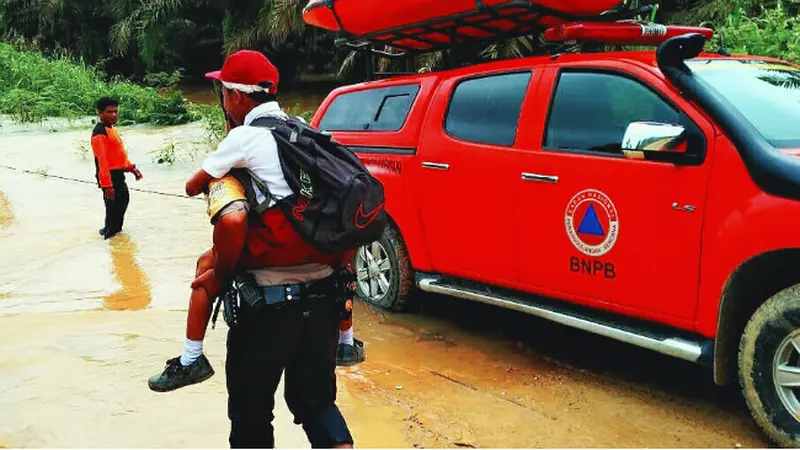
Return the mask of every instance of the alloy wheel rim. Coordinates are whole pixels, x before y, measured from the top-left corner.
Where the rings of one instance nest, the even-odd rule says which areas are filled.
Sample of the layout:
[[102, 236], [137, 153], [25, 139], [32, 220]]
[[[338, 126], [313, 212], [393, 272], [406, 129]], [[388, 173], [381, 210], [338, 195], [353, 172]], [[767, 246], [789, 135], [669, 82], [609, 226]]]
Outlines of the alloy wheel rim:
[[372, 302], [380, 302], [388, 295], [392, 282], [391, 263], [388, 252], [384, 246], [379, 242], [374, 242], [359, 249], [356, 256], [356, 261], [357, 281], [361, 292]]
[[778, 347], [775, 356], [773, 364], [773, 380], [779, 397], [784, 406], [794, 419], [800, 422], [800, 401], [797, 394], [800, 393], [800, 328], [787, 336]]

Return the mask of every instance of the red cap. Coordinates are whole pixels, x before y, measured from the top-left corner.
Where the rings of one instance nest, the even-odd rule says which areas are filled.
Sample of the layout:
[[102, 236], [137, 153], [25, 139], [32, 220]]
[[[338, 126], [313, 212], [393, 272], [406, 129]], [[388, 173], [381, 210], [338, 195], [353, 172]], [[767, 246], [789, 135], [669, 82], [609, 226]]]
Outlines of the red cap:
[[206, 74], [206, 78], [219, 80], [225, 83], [236, 85], [232, 88], [246, 92], [262, 83], [271, 83], [268, 92], [274, 95], [277, 91], [279, 79], [279, 73], [276, 67], [260, 52], [248, 50], [241, 50], [229, 56], [220, 71], [210, 72]]

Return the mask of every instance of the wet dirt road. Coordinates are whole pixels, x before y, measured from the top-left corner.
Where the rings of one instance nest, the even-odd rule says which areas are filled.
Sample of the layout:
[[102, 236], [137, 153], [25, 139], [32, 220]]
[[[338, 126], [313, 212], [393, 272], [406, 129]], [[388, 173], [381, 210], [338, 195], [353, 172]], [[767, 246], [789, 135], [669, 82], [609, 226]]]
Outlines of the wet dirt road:
[[[221, 321], [208, 333], [205, 350], [218, 374], [205, 383], [168, 394], [151, 393], [145, 380], [181, 351], [190, 281], [196, 258], [211, 242], [203, 201], [132, 191], [125, 233], [105, 243], [96, 235], [103, 215], [101, 195], [94, 186], [0, 168], [0, 447], [226, 447], [228, 427], [224, 383], [225, 324]], [[356, 311], [356, 336], [365, 342], [368, 360], [359, 366], [339, 369], [339, 400], [359, 447], [766, 447], [740, 398], [712, 387], [708, 374], [696, 366], [512, 312], [448, 298], [423, 297], [415, 314], [388, 314], [358, 303]], [[79, 148], [88, 141], [89, 130], [55, 132], [0, 132], [0, 164], [42, 173], [92, 181], [94, 167], [90, 156]], [[187, 159], [172, 166], [155, 165], [150, 154], [168, 140], [189, 141], [203, 138], [201, 126], [192, 125], [162, 130], [139, 128], [122, 130], [133, 160], [143, 170], [146, 179], [130, 187], [179, 194], [189, 173], [200, 164]], [[276, 413], [278, 447], [309, 447], [282, 402]]]

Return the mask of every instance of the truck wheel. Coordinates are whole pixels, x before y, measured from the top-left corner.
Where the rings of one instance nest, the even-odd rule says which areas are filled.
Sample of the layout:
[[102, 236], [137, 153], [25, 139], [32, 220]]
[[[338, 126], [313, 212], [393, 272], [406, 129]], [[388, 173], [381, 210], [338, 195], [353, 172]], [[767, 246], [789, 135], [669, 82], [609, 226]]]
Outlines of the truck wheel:
[[360, 248], [354, 258], [353, 266], [357, 273], [357, 294], [369, 303], [384, 308], [396, 311], [403, 311], [406, 307], [413, 288], [413, 272], [407, 250], [400, 234], [391, 226], [387, 226], [381, 238], [372, 244]]
[[741, 340], [739, 352], [739, 377], [745, 399], [756, 422], [774, 442], [784, 447], [800, 447], [800, 285], [796, 285], [777, 294], [764, 303], [749, 320]]

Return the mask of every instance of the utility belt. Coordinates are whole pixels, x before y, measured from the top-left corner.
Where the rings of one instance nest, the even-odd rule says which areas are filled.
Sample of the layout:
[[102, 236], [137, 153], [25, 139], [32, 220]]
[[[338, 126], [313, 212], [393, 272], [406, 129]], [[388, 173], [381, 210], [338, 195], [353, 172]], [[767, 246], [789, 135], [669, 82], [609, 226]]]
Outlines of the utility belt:
[[289, 284], [270, 286], [259, 286], [253, 275], [245, 272], [236, 273], [233, 277], [230, 284], [219, 295], [212, 320], [212, 330], [215, 326], [220, 308], [224, 305], [223, 319], [230, 328], [238, 324], [242, 315], [258, 314], [267, 311], [280, 309], [290, 304], [303, 301], [320, 301], [329, 300], [344, 304], [348, 300], [353, 298], [355, 287], [355, 274], [349, 270], [343, 269], [325, 278], [305, 283]]

